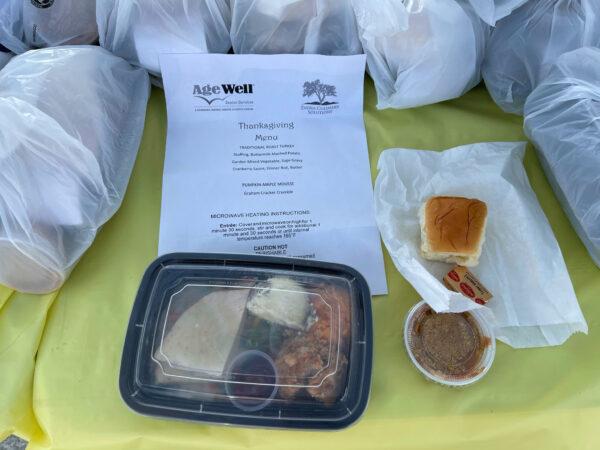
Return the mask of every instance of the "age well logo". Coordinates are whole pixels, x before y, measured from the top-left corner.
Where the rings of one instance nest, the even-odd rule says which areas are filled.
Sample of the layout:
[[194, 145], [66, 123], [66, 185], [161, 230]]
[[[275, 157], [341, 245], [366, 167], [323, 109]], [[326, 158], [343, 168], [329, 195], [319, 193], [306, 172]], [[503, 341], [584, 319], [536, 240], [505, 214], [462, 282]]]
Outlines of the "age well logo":
[[[310, 114], [323, 115], [332, 113], [339, 108], [339, 102], [333, 100], [337, 97], [337, 88], [333, 85], [322, 83], [319, 79], [305, 82], [303, 86], [303, 98], [307, 97], [309, 101], [305, 102], [300, 108]], [[310, 101], [311, 98], [315, 98], [317, 100]]]
[[217, 110], [221, 111], [228, 110], [240, 110], [245, 109], [252, 110], [254, 102], [251, 97], [254, 92], [254, 84], [249, 83], [239, 84], [223, 83], [225, 84], [197, 84], [193, 86], [193, 96], [201, 100], [201, 104], [196, 108], [196, 111]]

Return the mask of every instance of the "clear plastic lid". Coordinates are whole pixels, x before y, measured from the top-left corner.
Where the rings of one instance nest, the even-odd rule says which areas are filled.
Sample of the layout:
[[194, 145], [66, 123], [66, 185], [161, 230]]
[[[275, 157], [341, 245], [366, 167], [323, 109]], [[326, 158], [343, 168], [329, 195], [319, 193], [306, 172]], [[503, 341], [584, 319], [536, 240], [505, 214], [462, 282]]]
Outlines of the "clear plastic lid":
[[495, 337], [493, 331], [480, 312], [476, 310], [460, 313], [436, 313], [424, 300], [411, 307], [405, 322], [404, 335], [405, 346], [412, 363], [424, 376], [430, 380], [443, 385], [455, 387], [467, 386], [478, 381], [485, 376], [491, 367], [495, 356]]
[[366, 282], [358, 273], [348, 267], [331, 264], [248, 256], [168, 255], [157, 260], [147, 271], [134, 306], [124, 349], [121, 373], [121, 392], [126, 402], [135, 410], [147, 414], [203, 421], [277, 427], [308, 428], [342, 428], [357, 419], [365, 408], [369, 392], [372, 352], [370, 297]]

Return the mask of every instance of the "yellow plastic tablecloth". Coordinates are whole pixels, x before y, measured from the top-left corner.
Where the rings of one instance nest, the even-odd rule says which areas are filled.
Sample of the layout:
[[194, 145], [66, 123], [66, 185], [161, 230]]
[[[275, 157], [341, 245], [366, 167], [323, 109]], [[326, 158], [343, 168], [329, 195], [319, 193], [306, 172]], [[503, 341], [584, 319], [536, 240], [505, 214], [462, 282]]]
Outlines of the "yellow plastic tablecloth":
[[[428, 382], [412, 367], [403, 349], [402, 330], [405, 313], [420, 298], [384, 254], [390, 295], [374, 298], [374, 367], [371, 399], [365, 415], [355, 426], [340, 432], [296, 432], [211, 426], [148, 418], [132, 413], [120, 399], [117, 382], [123, 341], [132, 303], [144, 270], [157, 254], [163, 159], [167, 124], [163, 92], [155, 89], [149, 104], [143, 143], [122, 209], [104, 228], [59, 293], [45, 296], [21, 295], [0, 286], [0, 439], [12, 431], [30, 440], [30, 448], [75, 449], [223, 449], [246, 448], [275, 449], [364, 449], [368, 448], [421, 449], [600, 449], [600, 351], [600, 270], [593, 264], [562, 211], [545, 178], [532, 147], [528, 148], [525, 164], [530, 181], [560, 243], [579, 300], [590, 327], [590, 335], [573, 335], [563, 347], [517, 350], [500, 343], [493, 369], [480, 383], [465, 389], [449, 389]], [[521, 117], [504, 114], [493, 104], [483, 87], [477, 88], [460, 99], [417, 109], [376, 111], [373, 83], [366, 81], [365, 116], [373, 178], [380, 152], [385, 148], [400, 147], [441, 150], [462, 144], [487, 141], [524, 140]]]

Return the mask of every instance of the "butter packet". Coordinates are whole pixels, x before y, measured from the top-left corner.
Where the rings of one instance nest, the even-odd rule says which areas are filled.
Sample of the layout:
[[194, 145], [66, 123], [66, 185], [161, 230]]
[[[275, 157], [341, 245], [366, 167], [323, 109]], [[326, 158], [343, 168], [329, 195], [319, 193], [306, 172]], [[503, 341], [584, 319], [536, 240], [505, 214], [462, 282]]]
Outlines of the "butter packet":
[[444, 276], [443, 281], [446, 287], [451, 290], [462, 294], [471, 299], [478, 304], [485, 305], [493, 296], [476, 277], [476, 276], [465, 267], [457, 265]]

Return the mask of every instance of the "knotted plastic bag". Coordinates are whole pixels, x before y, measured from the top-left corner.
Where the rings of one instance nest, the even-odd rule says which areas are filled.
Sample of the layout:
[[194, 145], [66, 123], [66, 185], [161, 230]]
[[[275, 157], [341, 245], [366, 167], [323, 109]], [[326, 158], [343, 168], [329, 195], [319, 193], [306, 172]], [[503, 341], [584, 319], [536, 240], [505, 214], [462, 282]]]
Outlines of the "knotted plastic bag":
[[494, 26], [497, 21], [509, 15], [514, 10], [529, 0], [469, 0], [477, 14], [488, 24]]
[[300, 54], [348, 55], [363, 53], [358, 36], [355, 19], [350, 0], [279, 0], [275, 2], [271, 0], [232, 0], [232, 26], [231, 33], [233, 48], [236, 53], [277, 54], [287, 53]]
[[22, 53], [30, 49], [65, 45], [88, 44], [94, 43], [98, 37], [95, 12], [96, 6], [96, 0], [0, 0], [0, 43], [15, 53]]
[[21, 291], [37, 293], [50, 292], [60, 287], [78, 260], [93, 242], [99, 227], [113, 215], [121, 204], [136, 157], [143, 129], [150, 82], [146, 72], [98, 47], [81, 46], [56, 48], [31, 51], [16, 57], [0, 73], [0, 123], [11, 125], [0, 127], [0, 283]]
[[543, 167], [550, 182], [557, 196], [575, 229], [587, 248], [595, 263], [600, 267], [600, 48], [583, 48], [562, 55], [551, 68], [548, 74], [528, 98], [525, 107], [525, 132], [535, 144]]
[[523, 107], [527, 97], [546, 74], [551, 66], [561, 54], [585, 46], [600, 46], [600, 2], [596, 0], [536, 0], [529, 2], [498, 23], [492, 34], [483, 66], [483, 77], [487, 87], [494, 100], [504, 111], [519, 114], [523, 114]]
[[361, 39], [367, 56], [369, 72], [375, 83], [379, 108], [407, 108], [434, 103], [458, 97], [479, 83], [481, 78], [480, 71], [489, 28], [476, 14], [468, 2], [451, 0], [383, 0], [379, 1], [363, 0], [353, 0]]
[[97, 0], [97, 17], [100, 36], [100, 45], [133, 64], [143, 67], [153, 75], [160, 76], [159, 54], [164, 53], [227, 53], [231, 47], [229, 31], [232, 20], [228, 0]]

